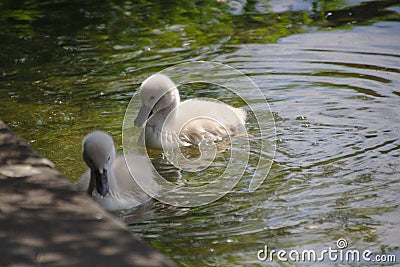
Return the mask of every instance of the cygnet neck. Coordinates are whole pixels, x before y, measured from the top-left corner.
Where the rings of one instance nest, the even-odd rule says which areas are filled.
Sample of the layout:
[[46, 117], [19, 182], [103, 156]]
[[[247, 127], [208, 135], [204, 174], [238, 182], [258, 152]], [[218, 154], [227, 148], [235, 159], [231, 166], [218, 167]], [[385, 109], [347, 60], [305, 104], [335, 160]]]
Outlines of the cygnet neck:
[[114, 164], [109, 164], [111, 165], [109, 169], [108, 170], [108, 174], [109, 190], [111, 195], [115, 193], [120, 191], [120, 189], [116, 181], [117, 181], [114, 170], [113, 165]]

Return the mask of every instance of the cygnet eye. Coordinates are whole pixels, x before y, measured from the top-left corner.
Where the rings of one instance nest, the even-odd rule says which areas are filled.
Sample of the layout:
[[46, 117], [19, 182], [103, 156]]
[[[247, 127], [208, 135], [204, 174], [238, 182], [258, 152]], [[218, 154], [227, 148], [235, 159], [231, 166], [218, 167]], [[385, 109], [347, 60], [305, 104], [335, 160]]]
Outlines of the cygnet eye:
[[155, 96], [149, 96], [151, 97], [148, 99], [153, 100], [155, 99]]
[[110, 160], [110, 155], [107, 160], [108, 163]]

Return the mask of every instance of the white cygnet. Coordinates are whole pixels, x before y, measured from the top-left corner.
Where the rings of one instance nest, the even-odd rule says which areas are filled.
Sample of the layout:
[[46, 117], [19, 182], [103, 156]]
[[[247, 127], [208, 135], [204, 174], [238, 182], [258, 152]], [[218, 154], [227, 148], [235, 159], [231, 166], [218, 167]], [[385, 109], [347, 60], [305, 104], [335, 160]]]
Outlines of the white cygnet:
[[216, 141], [224, 137], [237, 134], [240, 128], [243, 127], [246, 119], [246, 111], [241, 108], [236, 108], [221, 102], [195, 99], [187, 100], [181, 103], [178, 89], [168, 76], [161, 74], [154, 74], [145, 80], [140, 87], [141, 107], [135, 120], [134, 125], [140, 127], [146, 123], [139, 138], [139, 145], [159, 149], [167, 149], [190, 145], [197, 145], [204, 140]]
[[83, 159], [89, 167], [88, 171], [84, 173], [77, 185], [82, 191], [86, 191], [90, 195], [102, 206], [106, 209], [113, 211], [131, 208], [140, 205], [149, 201], [152, 198], [142, 190], [135, 180], [140, 179], [146, 183], [146, 188], [151, 188], [152, 192], [156, 192], [158, 187], [153, 178], [153, 174], [150, 163], [146, 157], [135, 154], [128, 154], [125, 160], [129, 163], [135, 179], [132, 176], [122, 155], [116, 156], [114, 144], [111, 136], [101, 131], [94, 131], [86, 136], [83, 141]]

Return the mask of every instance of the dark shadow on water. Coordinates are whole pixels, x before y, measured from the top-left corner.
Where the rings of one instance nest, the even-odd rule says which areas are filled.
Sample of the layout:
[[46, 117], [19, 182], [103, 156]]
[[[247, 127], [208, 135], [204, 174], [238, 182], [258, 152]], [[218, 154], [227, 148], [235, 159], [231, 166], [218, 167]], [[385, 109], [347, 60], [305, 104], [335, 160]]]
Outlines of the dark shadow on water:
[[35, 265], [62, 266], [132, 266], [147, 265], [168, 266], [173, 263], [163, 260], [161, 255], [145, 243], [127, 232], [121, 222], [117, 221], [85, 195], [74, 189], [70, 183], [53, 168], [39, 164], [37, 153], [27, 146], [26, 142], [13, 134], [11, 130], [0, 120], [0, 249], [1, 253], [0, 265], [5, 266]]

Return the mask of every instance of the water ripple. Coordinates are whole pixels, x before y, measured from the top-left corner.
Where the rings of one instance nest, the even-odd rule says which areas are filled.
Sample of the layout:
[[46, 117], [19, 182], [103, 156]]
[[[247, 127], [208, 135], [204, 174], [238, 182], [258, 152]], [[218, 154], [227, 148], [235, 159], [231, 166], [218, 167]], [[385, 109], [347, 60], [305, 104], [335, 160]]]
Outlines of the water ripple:
[[[316, 248], [327, 246], [339, 238], [346, 237], [354, 247], [378, 249], [383, 246], [396, 251], [397, 244], [386, 233], [384, 226], [397, 227], [398, 222], [388, 219], [388, 215], [399, 211], [400, 175], [400, 135], [399, 86], [400, 82], [399, 37], [386, 38], [399, 25], [392, 23], [370, 27], [357, 27], [350, 32], [314, 33], [289, 37], [277, 45], [249, 45], [237, 46], [237, 51], [219, 56], [217, 60], [237, 68], [250, 76], [262, 89], [271, 106], [276, 122], [278, 143], [275, 161], [267, 180], [259, 189], [250, 195], [245, 189], [249, 178], [244, 177], [235, 190], [216, 203], [183, 212], [179, 209], [171, 210], [161, 220], [157, 211], [152, 210], [145, 212], [144, 218], [154, 217], [139, 227], [134, 220], [130, 223], [132, 231], [144, 234], [149, 240], [156, 242], [161, 235], [171, 249], [176, 246], [172, 237], [177, 236], [197, 251], [192, 260], [198, 259], [206, 264], [237, 262], [254, 264], [254, 253], [266, 243], [271, 247], [292, 248], [299, 246]], [[249, 142], [258, 142], [256, 131]], [[233, 260], [230, 251], [241, 251]], [[250, 157], [257, 155], [260, 151], [252, 150]], [[364, 34], [372, 29], [375, 35]], [[213, 257], [209, 254], [216, 253], [219, 257]], [[252, 165], [247, 171], [252, 174]], [[399, 235], [390, 230], [390, 235]], [[250, 99], [256, 104], [258, 99]], [[188, 259], [176, 258], [184, 262]], [[251, 130], [253, 121], [249, 120]]]

